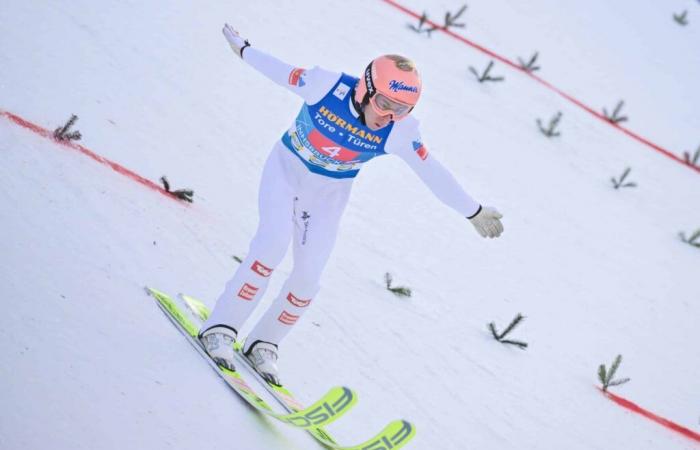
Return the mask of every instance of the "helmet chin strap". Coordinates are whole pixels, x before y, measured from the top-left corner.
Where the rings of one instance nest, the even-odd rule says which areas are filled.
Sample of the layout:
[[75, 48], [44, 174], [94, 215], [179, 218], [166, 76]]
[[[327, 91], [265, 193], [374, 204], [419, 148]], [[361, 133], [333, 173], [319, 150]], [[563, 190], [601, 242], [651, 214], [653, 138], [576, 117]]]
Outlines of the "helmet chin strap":
[[354, 91], [352, 94], [352, 102], [353, 106], [358, 114], [358, 116], [362, 125], [366, 126], [366, 120], [364, 112], [364, 106], [366, 106], [363, 99], [363, 103], [359, 103], [355, 100]]

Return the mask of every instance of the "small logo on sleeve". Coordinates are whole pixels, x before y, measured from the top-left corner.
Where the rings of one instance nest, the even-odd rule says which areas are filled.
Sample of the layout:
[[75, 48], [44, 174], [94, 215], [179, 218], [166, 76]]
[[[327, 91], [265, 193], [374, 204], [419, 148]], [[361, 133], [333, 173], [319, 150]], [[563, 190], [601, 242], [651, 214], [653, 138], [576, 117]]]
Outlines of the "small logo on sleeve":
[[422, 142], [418, 141], [412, 141], [413, 149], [422, 160], [425, 160], [428, 156], [428, 151], [425, 147]]
[[303, 87], [305, 84], [304, 78], [306, 73], [306, 70], [302, 68], [296, 68], [291, 71], [288, 80], [289, 84], [294, 86]]

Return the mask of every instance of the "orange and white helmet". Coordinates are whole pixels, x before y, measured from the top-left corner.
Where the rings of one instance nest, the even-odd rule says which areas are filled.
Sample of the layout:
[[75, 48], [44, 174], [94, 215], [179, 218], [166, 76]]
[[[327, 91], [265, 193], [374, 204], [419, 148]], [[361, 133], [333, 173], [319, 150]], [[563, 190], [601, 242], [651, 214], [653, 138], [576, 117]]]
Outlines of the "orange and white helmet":
[[422, 85], [420, 76], [412, 61], [400, 55], [383, 55], [371, 61], [357, 85], [354, 100], [364, 121], [364, 108], [367, 104], [371, 105], [375, 112], [381, 116], [392, 115], [392, 120], [400, 120], [410, 113], [420, 97]]

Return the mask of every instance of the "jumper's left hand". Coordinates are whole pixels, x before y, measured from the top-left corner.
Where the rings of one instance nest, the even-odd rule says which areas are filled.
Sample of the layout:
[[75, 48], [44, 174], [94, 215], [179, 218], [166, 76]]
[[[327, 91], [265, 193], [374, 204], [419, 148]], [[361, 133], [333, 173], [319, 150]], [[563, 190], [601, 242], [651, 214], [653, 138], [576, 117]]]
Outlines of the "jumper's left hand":
[[483, 237], [495, 238], [500, 236], [504, 229], [500, 220], [503, 216], [495, 208], [484, 206], [475, 216], [469, 219], [472, 224], [480, 235]]

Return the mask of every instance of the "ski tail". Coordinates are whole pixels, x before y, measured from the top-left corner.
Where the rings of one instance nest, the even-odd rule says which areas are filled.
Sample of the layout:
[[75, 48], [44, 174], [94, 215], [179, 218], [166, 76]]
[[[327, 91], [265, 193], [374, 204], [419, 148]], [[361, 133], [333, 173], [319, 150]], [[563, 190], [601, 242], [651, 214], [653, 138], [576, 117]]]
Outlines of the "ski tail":
[[343, 449], [346, 450], [366, 450], [371, 449], [384, 450], [388, 449], [397, 450], [403, 447], [415, 436], [416, 430], [415, 426], [409, 422], [404, 420], [395, 420], [386, 426], [381, 432], [371, 439], [357, 446]]

